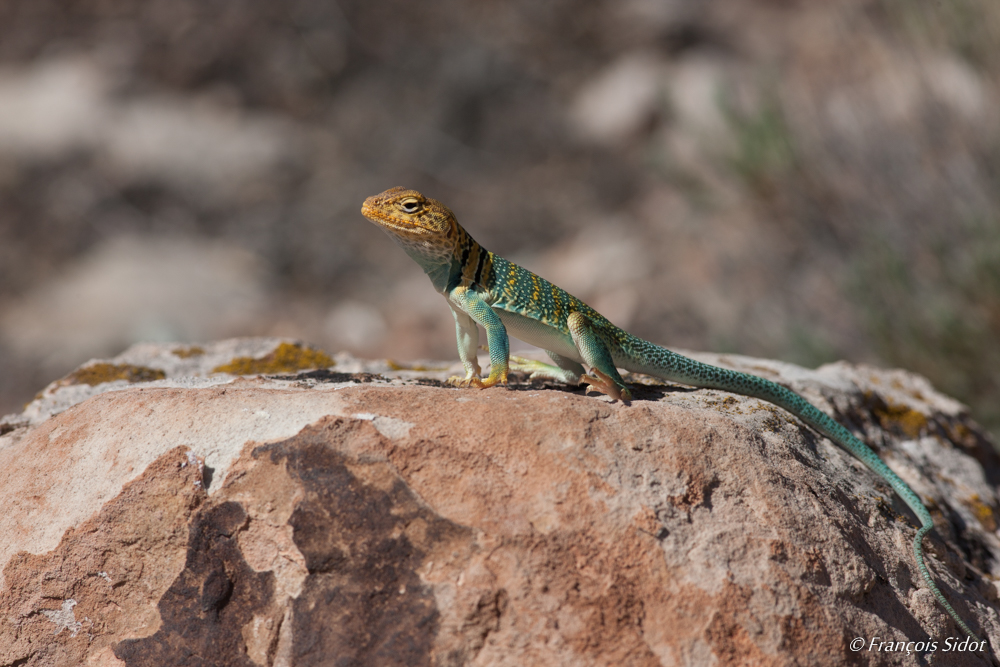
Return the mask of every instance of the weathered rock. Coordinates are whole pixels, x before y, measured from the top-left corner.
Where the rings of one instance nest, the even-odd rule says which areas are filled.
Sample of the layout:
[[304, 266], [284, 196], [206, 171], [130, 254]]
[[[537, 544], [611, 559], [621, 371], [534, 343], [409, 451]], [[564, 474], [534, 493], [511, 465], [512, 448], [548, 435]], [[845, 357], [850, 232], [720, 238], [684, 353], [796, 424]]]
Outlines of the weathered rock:
[[[769, 404], [729, 394], [656, 383], [637, 377], [636, 398], [629, 407], [577, 389], [513, 382], [511, 389], [458, 390], [440, 383], [447, 371], [411, 370], [337, 355], [334, 370], [294, 372], [292, 367], [322, 359], [318, 352], [273, 339], [230, 341], [200, 347], [142, 346], [50, 385], [23, 414], [0, 420], [1, 535], [0, 665], [499, 665], [990, 664], [986, 654], [945, 652], [945, 638], [961, 636], [919, 579], [910, 550], [914, 520], [900, 500], [858, 461]], [[964, 409], [912, 374], [838, 363], [811, 371], [778, 362], [699, 354], [705, 360], [770, 377], [795, 388], [863, 436], [929, 504], [938, 526], [927, 542], [931, 569], [955, 608], [982, 636], [1000, 640], [995, 578], [1000, 572], [997, 520], [1000, 459]], [[869, 639], [939, 642], [936, 651], [890, 653], [866, 648]], [[281, 375], [236, 379], [218, 369], [261, 368]], [[111, 382], [79, 385], [100, 370]], [[866, 649], [853, 653], [850, 642], [865, 637]]]

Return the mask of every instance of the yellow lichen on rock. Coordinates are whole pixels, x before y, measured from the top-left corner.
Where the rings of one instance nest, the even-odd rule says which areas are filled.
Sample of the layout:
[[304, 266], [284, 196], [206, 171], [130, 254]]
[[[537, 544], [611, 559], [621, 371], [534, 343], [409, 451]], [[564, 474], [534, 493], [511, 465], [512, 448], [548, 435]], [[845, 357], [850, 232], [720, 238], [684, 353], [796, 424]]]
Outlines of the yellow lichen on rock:
[[985, 529], [992, 531], [996, 531], [998, 525], [995, 513], [992, 507], [984, 502], [978, 494], [973, 494], [966, 504], [974, 513], [976, 517]]
[[163, 370], [128, 364], [113, 364], [102, 362], [82, 367], [67, 376], [65, 380], [66, 384], [86, 384], [92, 386], [107, 382], [125, 380], [131, 383], [142, 382], [148, 382], [165, 379], [166, 375]]
[[190, 346], [180, 347], [171, 351], [173, 355], [184, 359], [196, 356], [200, 356], [205, 354], [205, 350], [201, 346], [195, 345]]
[[385, 359], [386, 363], [390, 369], [390, 370], [397, 371], [403, 370], [420, 372], [429, 371], [440, 371], [447, 370], [447, 366], [430, 366], [418, 363], [410, 364], [399, 363], [391, 359]]
[[889, 429], [895, 427], [897, 431], [910, 438], [916, 438], [927, 428], [928, 418], [923, 413], [908, 406], [892, 402], [875, 396], [873, 392], [866, 392], [866, 398], [870, 400], [876, 398], [872, 411], [883, 429]]
[[304, 347], [300, 344], [286, 343], [280, 344], [275, 350], [262, 358], [244, 357], [233, 358], [229, 363], [218, 366], [213, 369], [212, 373], [227, 373], [235, 375], [244, 375], [286, 373], [313, 368], [328, 368], [335, 365], [334, 360], [326, 353], [321, 350]]

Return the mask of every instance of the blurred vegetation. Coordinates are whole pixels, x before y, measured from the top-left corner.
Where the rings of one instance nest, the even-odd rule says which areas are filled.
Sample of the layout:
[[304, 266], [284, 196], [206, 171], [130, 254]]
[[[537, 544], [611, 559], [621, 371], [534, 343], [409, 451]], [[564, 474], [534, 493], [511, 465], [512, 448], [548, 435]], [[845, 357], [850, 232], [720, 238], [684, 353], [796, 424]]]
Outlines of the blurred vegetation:
[[967, 403], [980, 421], [994, 433], [1000, 433], [1000, 320], [1000, 223], [996, 220], [973, 219], [966, 222], [960, 234], [941, 234], [916, 258], [905, 256], [898, 247], [872, 232], [858, 256], [853, 293], [863, 311], [869, 332], [881, 356], [887, 363], [916, 371], [930, 378], [937, 388]]
[[736, 134], [735, 154], [732, 159], [732, 166], [754, 193], [765, 199], [772, 199], [787, 180], [787, 171], [795, 166], [794, 139], [786, 123], [779, 105], [773, 95], [768, 95], [762, 107], [749, 115], [742, 115], [730, 109], [723, 102], [723, 108], [727, 110], [727, 117]]
[[1000, 67], [1000, 51], [997, 40], [1000, 35], [1000, 4], [987, 0], [879, 0], [873, 6], [874, 14], [882, 16], [892, 28], [899, 30], [918, 43], [957, 53], [979, 68], [995, 71]]
[[[736, 138], [729, 165], [761, 207], [789, 230], [797, 223], [814, 235], [813, 244], [827, 247], [814, 255], [842, 255], [846, 263], [842, 288], [853, 304], [865, 337], [881, 364], [905, 368], [927, 376], [937, 389], [966, 403], [976, 418], [1000, 440], [1000, 201], [1000, 151], [995, 132], [973, 137], [945, 124], [939, 112], [926, 114], [908, 136], [891, 130], [883, 137], [873, 137], [868, 152], [843, 150], [859, 180], [849, 193], [837, 181], [842, 176], [829, 166], [832, 149], [824, 156], [799, 147], [775, 87], [767, 83], [756, 92], [763, 101], [748, 113], [721, 97], [720, 105]], [[934, 1], [880, 0], [867, 8], [892, 35], [914, 53], [955, 53], [989, 81], [1000, 81], [1000, 3], [978, 0]], [[924, 206], [905, 188], [916, 169], [893, 167], [894, 157], [885, 149], [893, 140], [911, 142], [922, 154], [904, 156], [904, 160], [954, 159], [957, 154], [968, 160], [962, 167], [980, 173], [985, 196], [976, 191], [974, 177], [962, 183], [938, 163], [928, 169], [938, 181], [932, 187], [948, 196], [927, 195]], [[787, 324], [784, 357], [809, 366], [836, 360], [843, 353], [830, 344], [821, 327], [795, 318]]]

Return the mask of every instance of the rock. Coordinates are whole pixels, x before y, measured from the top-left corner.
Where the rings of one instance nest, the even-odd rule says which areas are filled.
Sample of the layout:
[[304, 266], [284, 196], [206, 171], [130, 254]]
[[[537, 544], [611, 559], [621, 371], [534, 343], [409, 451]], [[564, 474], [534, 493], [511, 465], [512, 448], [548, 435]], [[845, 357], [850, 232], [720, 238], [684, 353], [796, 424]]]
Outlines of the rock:
[[201, 340], [251, 328], [272, 306], [266, 285], [269, 279], [267, 268], [255, 256], [224, 243], [164, 236], [146, 235], [115, 237], [92, 250], [0, 312], [0, 343], [5, 343], [16, 355], [35, 360], [53, 375], [66, 371], [89, 357], [106, 354], [137, 340]]
[[[945, 639], [961, 635], [921, 583], [910, 550], [914, 520], [900, 500], [857, 460], [767, 403], [721, 392], [685, 388], [634, 375], [636, 399], [628, 406], [573, 388], [513, 381], [510, 389], [462, 390], [444, 386], [449, 364], [367, 362], [276, 339], [243, 339], [198, 346], [142, 345], [110, 360], [92, 362], [46, 389], [23, 413], [0, 419], [0, 465], [5, 511], [1, 516], [0, 665], [500, 665], [987, 664], [983, 654], [944, 652]], [[1000, 640], [995, 577], [1000, 574], [997, 522], [1000, 458], [964, 408], [913, 374], [838, 363], [813, 371], [777, 362], [725, 355], [697, 355], [703, 360], [763, 375], [794, 387], [861, 435], [925, 499], [938, 523], [926, 546], [933, 575], [963, 618], [992, 643]], [[851, 651], [853, 638], [939, 643], [926, 660], [918, 652]], [[226, 370], [268, 375], [235, 377]]]

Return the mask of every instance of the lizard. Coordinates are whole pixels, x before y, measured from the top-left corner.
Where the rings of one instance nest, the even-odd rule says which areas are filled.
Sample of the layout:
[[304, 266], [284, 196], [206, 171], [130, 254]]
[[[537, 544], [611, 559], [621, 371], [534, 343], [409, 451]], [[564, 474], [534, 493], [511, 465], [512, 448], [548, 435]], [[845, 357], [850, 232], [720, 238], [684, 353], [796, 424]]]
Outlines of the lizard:
[[[366, 199], [361, 214], [384, 230], [425, 272], [436, 290], [446, 298], [455, 319], [458, 353], [467, 375], [449, 380], [455, 385], [485, 388], [506, 383], [510, 369], [529, 373], [529, 379], [544, 379], [573, 384], [583, 382], [626, 404], [632, 395], [617, 368], [699, 388], [717, 389], [764, 400], [784, 409], [859, 459], [896, 492], [921, 522], [912, 543], [914, 557], [924, 583], [951, 618], [972, 639], [980, 641], [947, 600], [934, 581], [924, 560], [923, 539], [933, 528], [933, 519], [918, 495], [863, 442], [835, 420], [790, 389], [760, 377], [699, 362], [632, 335], [613, 324], [584, 302], [539, 276], [483, 248], [465, 230], [448, 207], [411, 189], [396, 187]], [[553, 364], [510, 356], [508, 333], [546, 351]], [[486, 331], [490, 364], [489, 376], [482, 380], [478, 362], [479, 326]]]

